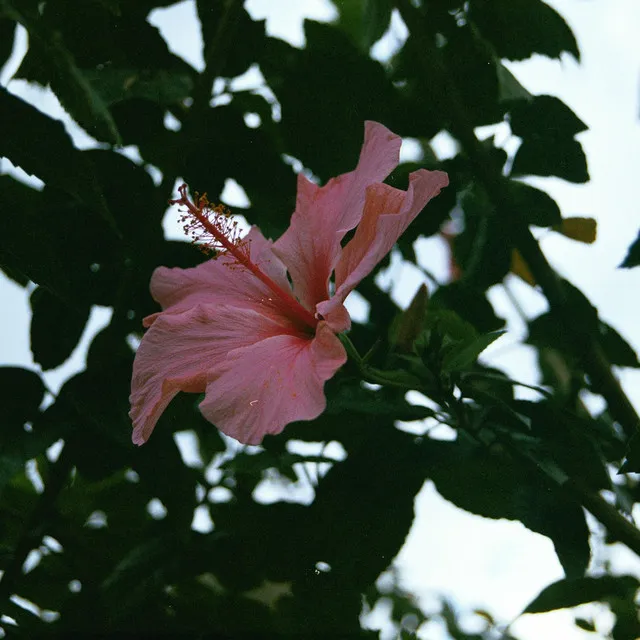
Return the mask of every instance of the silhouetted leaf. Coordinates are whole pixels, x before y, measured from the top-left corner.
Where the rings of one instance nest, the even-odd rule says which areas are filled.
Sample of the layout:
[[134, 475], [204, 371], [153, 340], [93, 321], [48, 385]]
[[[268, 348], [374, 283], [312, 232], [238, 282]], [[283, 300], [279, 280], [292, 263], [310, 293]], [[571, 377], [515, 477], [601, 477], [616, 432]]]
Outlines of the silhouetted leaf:
[[591, 602], [606, 601], [611, 598], [632, 599], [639, 585], [637, 578], [630, 576], [605, 576], [596, 577], [586, 577], [574, 579], [565, 579], [554, 583], [545, 588], [525, 609], [524, 613], [541, 613], [564, 608], [568, 608]]
[[348, 0], [334, 0], [340, 15], [337, 25], [348, 34], [354, 43], [366, 53], [368, 53], [372, 45], [380, 39], [386, 30], [390, 23], [393, 4], [390, 0], [365, 0], [361, 2], [352, 2]]
[[119, 267], [116, 256], [116, 235], [93, 211], [58, 190], [46, 188], [41, 193], [7, 176], [0, 176], [3, 195], [0, 205], [0, 234], [3, 240], [0, 250], [0, 266], [5, 265], [43, 286], [72, 306], [81, 302], [85, 303], [111, 304], [118, 284]]
[[24, 423], [30, 421], [38, 414], [40, 405], [44, 396], [45, 388], [40, 376], [34, 371], [18, 367], [2, 366], [0, 370], [0, 389], [2, 393], [3, 428], [17, 429], [21, 430]]
[[35, 361], [42, 366], [44, 370], [55, 368], [64, 362], [71, 354], [79, 340], [89, 317], [90, 307], [87, 305], [83, 307], [72, 307], [40, 286], [31, 295], [30, 300], [32, 315], [30, 334], [31, 342], [31, 350]]
[[553, 542], [560, 561], [567, 575], [575, 577], [583, 575], [588, 565], [590, 556], [589, 533], [581, 507], [571, 502], [558, 490], [527, 467], [523, 466], [509, 456], [497, 454], [491, 455], [471, 444], [465, 447], [441, 444], [441, 450], [437, 457], [438, 462], [429, 469], [429, 475], [433, 479], [440, 494], [461, 508], [476, 514], [496, 519], [503, 518], [521, 521], [526, 527], [549, 537]]
[[548, 5], [540, 0], [473, 0], [470, 4], [470, 16], [480, 29], [482, 33], [494, 46], [499, 56], [512, 60], [522, 60], [534, 54], [540, 54], [557, 59], [562, 52], [569, 52], [579, 61], [580, 56], [577, 43], [571, 30], [561, 15]]
[[568, 139], [551, 141], [544, 139], [539, 141], [527, 140], [523, 141], [515, 155], [511, 170], [513, 176], [529, 175], [546, 176], [555, 176], [576, 183], [586, 183], [589, 179], [586, 156], [579, 141]]
[[528, 100], [521, 100], [514, 103], [509, 112], [509, 121], [513, 134], [527, 140], [547, 139], [551, 138], [566, 139], [572, 138], [577, 134], [587, 130], [588, 128], [565, 103], [555, 96], [545, 95], [538, 95]]
[[627, 255], [624, 260], [620, 265], [621, 268], [629, 268], [637, 266], [640, 264], [640, 231], [637, 238], [630, 246]]
[[611, 483], [605, 457], [601, 449], [599, 434], [592, 422], [567, 410], [563, 410], [550, 402], [532, 402], [520, 400], [515, 403], [513, 407], [517, 412], [529, 417], [531, 433], [540, 439], [543, 448], [570, 477], [580, 479], [584, 485], [595, 490], [611, 489]]
[[33, 425], [25, 428], [26, 423], [35, 422], [40, 414], [39, 409], [45, 390], [44, 384], [36, 372], [16, 367], [0, 367], [0, 405], [2, 409], [2, 420], [0, 424], [0, 492], [18, 474], [24, 471], [24, 465], [26, 461], [40, 454], [53, 442], [54, 438], [43, 430], [34, 429]]
[[2, 67], [10, 56], [13, 46], [16, 26], [15, 21], [4, 17], [0, 17], [0, 67]]
[[634, 434], [629, 441], [625, 455], [625, 460], [620, 469], [620, 473], [640, 473], [640, 437], [636, 434]]
[[[308, 45], [301, 51], [275, 39], [267, 39], [263, 71], [281, 104], [288, 153], [301, 160], [323, 179], [351, 170], [355, 165], [362, 142], [364, 121], [370, 119], [388, 123], [390, 115], [395, 105], [393, 89], [381, 65], [360, 52], [343, 33], [332, 27], [307, 20], [304, 27]], [[300, 86], [305, 86], [305, 91], [300, 91]], [[312, 76], [313, 84], [307, 81]]]
[[[236, 11], [232, 3], [208, 2], [204, 0], [198, 0], [196, 4], [199, 18], [201, 22], [204, 45], [204, 55], [206, 63], [215, 67], [218, 71], [218, 75], [227, 78], [238, 76], [244, 73], [252, 63], [259, 62], [264, 45], [265, 35], [264, 21], [253, 21], [245, 9], [241, 8]], [[229, 30], [233, 30], [228, 46], [225, 51], [220, 51], [218, 43], [222, 37], [229, 36]]]
[[611, 326], [601, 320], [599, 327], [599, 332], [598, 339], [607, 357], [612, 364], [619, 366], [639, 368], [640, 364], [636, 353], [629, 343]]
[[443, 372], [450, 373], [456, 371], [462, 371], [468, 368], [475, 363], [479, 355], [491, 344], [505, 333], [503, 330], [482, 335], [469, 342], [463, 342], [451, 349], [444, 358], [443, 365]]
[[511, 201], [517, 209], [517, 214], [530, 224], [543, 227], [547, 227], [559, 224], [562, 220], [560, 209], [556, 202], [545, 192], [522, 182], [512, 180], [507, 183], [510, 194]]
[[517, 100], [531, 100], [534, 96], [524, 87], [504, 64], [499, 63], [497, 66], [497, 73], [499, 84], [499, 98], [500, 102], [510, 103]]
[[455, 259], [462, 271], [462, 279], [470, 286], [481, 291], [501, 281], [508, 272], [511, 264], [511, 239], [506, 225], [497, 214], [495, 209], [482, 188], [473, 184], [460, 195], [460, 203], [465, 213], [465, 230], [454, 238], [453, 248]]
[[163, 105], [181, 102], [191, 94], [192, 82], [191, 76], [183, 72], [160, 69], [140, 70], [134, 68], [130, 69], [104, 67], [101, 69], [87, 70], [82, 73], [101, 98], [108, 105], [130, 99], [146, 99]]
[[479, 291], [462, 282], [453, 282], [436, 290], [430, 301], [433, 306], [445, 307], [451, 309], [476, 328], [478, 332], [485, 333], [501, 329], [506, 322], [497, 316], [489, 300]]
[[93, 172], [93, 168], [85, 155], [75, 149], [69, 137], [61, 123], [46, 116], [34, 107], [9, 93], [6, 89], [0, 87], [0, 155], [7, 156], [15, 165], [24, 169], [26, 173], [37, 176], [50, 186], [58, 187], [77, 197], [96, 210], [115, 228], [115, 223], [107, 208]]

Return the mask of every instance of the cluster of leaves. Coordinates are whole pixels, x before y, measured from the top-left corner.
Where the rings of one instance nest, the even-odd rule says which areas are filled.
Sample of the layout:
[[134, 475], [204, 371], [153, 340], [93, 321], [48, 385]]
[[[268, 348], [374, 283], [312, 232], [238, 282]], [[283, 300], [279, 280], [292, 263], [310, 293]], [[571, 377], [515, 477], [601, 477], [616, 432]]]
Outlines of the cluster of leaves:
[[[485, 139], [486, 171], [493, 173], [527, 225], [543, 226], [583, 240], [588, 222], [570, 223], [547, 194], [513, 178], [524, 175], [555, 176], [577, 183], [588, 181], [586, 157], [576, 136], [587, 127], [564, 103], [551, 96], [530, 96], [500, 61], [579, 53], [575, 38], [561, 16], [540, 0], [424, 0], [416, 13], [428, 19], [426, 32], [409, 23], [409, 39], [386, 65], [370, 57], [371, 46], [385, 33], [396, 6], [405, 18], [409, 2], [385, 0], [335, 1], [340, 17], [334, 24], [305, 23], [306, 47], [299, 49], [266, 34], [264, 22], [252, 19], [239, 0], [195, 3], [204, 41], [206, 68], [199, 73], [175, 54], [147, 18], [152, 9], [172, 5], [174, 0], [0, 0], [0, 62], [7, 60], [18, 24], [28, 31], [29, 49], [14, 77], [51, 88], [65, 110], [97, 143], [89, 150], [76, 147], [62, 124], [5, 88], [0, 88], [0, 154], [38, 181], [39, 189], [8, 174], [0, 175], [0, 268], [18, 284], [31, 287], [31, 350], [44, 372], [65, 363], [78, 342], [94, 305], [112, 308], [111, 323], [92, 340], [85, 370], [66, 382], [55, 398], [47, 393], [39, 372], [9, 367], [0, 370], [3, 412], [0, 436], [0, 614], [4, 632], [11, 637], [147, 634], [188, 634], [200, 637], [368, 637], [359, 622], [363, 593], [372, 604], [379, 596], [374, 585], [399, 551], [412, 524], [414, 497], [429, 478], [447, 500], [482, 517], [515, 519], [552, 540], [567, 577], [543, 592], [527, 609], [536, 613], [593, 601], [608, 601], [617, 618], [614, 639], [626, 640], [639, 634], [634, 603], [638, 583], [633, 577], [585, 577], [591, 554], [581, 498], [611, 490], [621, 521], [640, 498], [638, 483], [626, 475], [613, 485], [608, 476], [628, 452], [627, 470], [640, 471], [637, 439], [629, 446], [611, 409], [592, 419], [580, 402], [582, 389], [601, 391], [600, 381], [585, 375], [578, 334], [595, 336], [609, 364], [639, 367], [635, 353], [577, 290], [570, 289], [581, 320], [580, 331], [555, 309], [531, 322], [529, 341], [538, 349], [545, 386], [538, 402], [515, 400], [513, 381], [476, 361], [504, 326], [485, 294], [514, 268], [515, 245], [508, 216], [465, 151], [439, 164], [428, 143], [442, 129], [460, 135], [448, 88], [422, 64], [435, 46], [470, 127], [506, 121], [522, 143], [512, 158]], [[453, 254], [462, 278], [438, 289], [429, 300], [424, 289], [402, 315], [370, 277], [359, 290], [372, 305], [368, 322], [354, 326], [349, 338], [353, 360], [327, 387], [328, 409], [316, 422], [293, 425], [258, 452], [229, 453], [217, 431], [200, 417], [193, 397], [178, 397], [164, 414], [150, 442], [139, 449], [131, 446], [128, 400], [133, 338], [141, 333], [141, 318], [157, 310], [147, 286], [156, 265], [191, 267], [203, 258], [189, 244], [164, 240], [161, 221], [176, 178], [208, 192], [212, 201], [231, 177], [243, 187], [252, 205], [242, 213], [272, 238], [283, 232], [294, 205], [295, 175], [288, 158], [295, 158], [322, 180], [352, 168], [367, 118], [421, 143], [423, 161], [401, 165], [389, 181], [405, 188], [407, 174], [418, 166], [445, 168], [452, 183], [401, 238], [402, 258], [415, 262], [414, 240], [437, 233], [454, 209], [464, 218], [464, 231], [453, 240]], [[317, 470], [312, 504], [258, 502], [256, 490], [266, 478], [277, 478], [285, 488], [311, 466]], [[410, 637], [428, 617], [398, 590], [388, 591], [402, 637]], [[437, 419], [459, 430], [452, 443], [407, 434], [395, 422]], [[344, 461], [292, 453], [291, 441], [339, 442], [347, 453]], [[263, 91], [233, 91], [230, 81], [253, 66], [258, 65], [277, 103]], [[200, 462], [186, 465], [173, 435], [184, 430], [193, 434]], [[468, 638], [451, 607], [445, 601], [439, 614], [452, 638]], [[438, 409], [413, 406], [404, 399], [410, 388], [427, 394]], [[192, 528], [193, 514], [207, 512], [214, 525], [207, 534]], [[630, 541], [609, 517], [607, 542]], [[210, 103], [214, 79], [223, 79], [220, 99]], [[121, 150], [136, 146], [142, 161], [133, 162]], [[623, 266], [638, 264], [637, 240]], [[59, 458], [50, 448], [64, 442]], [[363, 378], [383, 388], [362, 387]], [[488, 617], [487, 638], [496, 627]]]

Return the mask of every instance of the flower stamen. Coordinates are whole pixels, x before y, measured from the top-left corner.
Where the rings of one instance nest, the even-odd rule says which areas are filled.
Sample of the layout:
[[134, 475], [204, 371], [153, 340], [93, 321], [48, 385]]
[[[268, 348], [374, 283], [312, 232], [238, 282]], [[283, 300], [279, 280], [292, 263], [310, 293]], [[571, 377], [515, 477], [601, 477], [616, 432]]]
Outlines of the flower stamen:
[[229, 210], [222, 205], [212, 206], [208, 200], [206, 194], [201, 195], [196, 193], [193, 202], [188, 197], [186, 184], [182, 184], [178, 190], [181, 198], [170, 200], [170, 204], [181, 205], [185, 207], [180, 220], [184, 224], [183, 229], [205, 253], [217, 255], [221, 251], [235, 259], [237, 263], [247, 269], [272, 290], [290, 317], [305, 326], [315, 330], [319, 320], [291, 294], [281, 287], [267, 275], [251, 260], [249, 242], [241, 238], [236, 221], [232, 220]]

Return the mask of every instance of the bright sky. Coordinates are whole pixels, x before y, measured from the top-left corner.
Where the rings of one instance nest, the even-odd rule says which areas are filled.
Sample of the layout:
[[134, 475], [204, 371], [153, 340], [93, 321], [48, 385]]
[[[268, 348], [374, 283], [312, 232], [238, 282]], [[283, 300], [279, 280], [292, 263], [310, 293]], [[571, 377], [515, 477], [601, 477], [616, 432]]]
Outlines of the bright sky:
[[[640, 49], [637, 45], [637, 26], [640, 22], [640, 3], [634, 0], [547, 0], [567, 19], [577, 36], [583, 56], [580, 66], [567, 56], [560, 62], [539, 58], [508, 66], [530, 92], [559, 95], [591, 129], [579, 136], [587, 154], [592, 182], [576, 186], [554, 179], [539, 179], [531, 182], [549, 191], [566, 215], [592, 216], [598, 220], [598, 238], [594, 246], [581, 245], [552, 232], [542, 235], [542, 246], [553, 265], [587, 294], [605, 320], [616, 327], [640, 353], [640, 331], [638, 327], [640, 270], [616, 270], [640, 225], [637, 188], [640, 171]], [[563, 575], [549, 540], [527, 530], [519, 523], [489, 520], [469, 515], [441, 499], [429, 481], [417, 497], [415, 524], [396, 562], [401, 571], [403, 586], [414, 594], [427, 610], [433, 607], [435, 593], [450, 596], [464, 611], [482, 607], [504, 622], [513, 619], [542, 588]], [[255, 18], [266, 18], [269, 33], [303, 46], [302, 18], [330, 21], [336, 14], [328, 0], [248, 0], [246, 6]], [[5, 313], [0, 314], [1, 363], [35, 367], [28, 347], [29, 310], [26, 292], [0, 275], [0, 297]], [[513, 311], [501, 287], [494, 287], [490, 294], [499, 314], [509, 319], [511, 332], [488, 351], [491, 361], [521, 380], [535, 382], [535, 362], [531, 350], [516, 343], [524, 335], [524, 325]], [[152, 12], [151, 22], [160, 28], [175, 52], [199, 69], [202, 65], [201, 44], [192, 1]], [[569, 611], [520, 618], [511, 629], [522, 640], [554, 639], [575, 640], [596, 637], [576, 629]], [[72, 374], [82, 369], [89, 340], [110, 318], [109, 310], [95, 308], [80, 345], [67, 363], [44, 376], [54, 391]], [[92, 140], [73, 125], [49, 91], [34, 89], [16, 81], [9, 84], [9, 90], [37, 104], [40, 109], [64, 121], [79, 146], [91, 146]], [[397, 264], [386, 277], [396, 298], [406, 304], [421, 281], [417, 270]], [[530, 317], [545, 309], [544, 298], [514, 278], [509, 285]], [[436, 239], [420, 243], [420, 261], [437, 273], [443, 272], [443, 251]], [[640, 561], [622, 548], [609, 558], [618, 573], [640, 573]], [[640, 371], [620, 371], [621, 378], [636, 406], [640, 409]], [[403, 39], [403, 26], [396, 18], [393, 30], [375, 50], [376, 58]], [[12, 60], [0, 73], [0, 81], [6, 84], [24, 52], [25, 38], [22, 32]], [[441, 629], [429, 628], [422, 635], [431, 639], [443, 637]], [[16, 172], [6, 160], [1, 160], [0, 173]], [[230, 188], [228, 199], [242, 199], [242, 193]], [[606, 625], [608, 615], [600, 609], [599, 619]], [[598, 398], [588, 398], [590, 406], [598, 407]]]

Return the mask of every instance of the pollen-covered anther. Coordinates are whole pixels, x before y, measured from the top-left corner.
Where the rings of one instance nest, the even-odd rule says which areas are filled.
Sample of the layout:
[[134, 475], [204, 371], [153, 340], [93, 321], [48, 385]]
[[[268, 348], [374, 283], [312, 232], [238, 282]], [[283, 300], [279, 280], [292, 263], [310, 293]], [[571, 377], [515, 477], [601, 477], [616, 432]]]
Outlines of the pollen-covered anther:
[[195, 193], [192, 202], [187, 194], [187, 187], [185, 183], [179, 187], [180, 198], [170, 201], [170, 203], [184, 206], [179, 220], [183, 227], [185, 234], [191, 237], [193, 242], [205, 255], [216, 256], [222, 251], [229, 251], [232, 247], [234, 255], [239, 254], [248, 255], [248, 243], [242, 239], [238, 226], [238, 222], [232, 218], [232, 215], [228, 208], [221, 204], [215, 205], [209, 202], [207, 194]]

